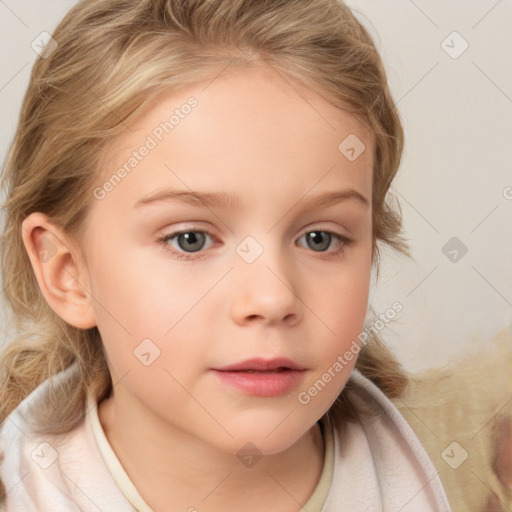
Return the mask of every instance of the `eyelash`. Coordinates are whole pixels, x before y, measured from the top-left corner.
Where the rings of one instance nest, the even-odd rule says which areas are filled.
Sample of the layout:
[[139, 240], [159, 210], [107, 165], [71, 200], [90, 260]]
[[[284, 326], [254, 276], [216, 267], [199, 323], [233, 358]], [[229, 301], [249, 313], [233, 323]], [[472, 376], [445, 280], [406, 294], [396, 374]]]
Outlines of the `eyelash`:
[[[209, 231], [203, 230], [198, 230], [188, 229], [186, 230], [176, 231], [161, 237], [156, 240], [162, 245], [164, 250], [170, 253], [178, 259], [187, 261], [196, 260], [204, 257], [204, 254], [198, 256], [193, 254], [200, 254], [206, 251], [200, 251], [189, 253], [177, 251], [170, 246], [168, 242], [179, 235], [189, 233], [202, 233], [208, 235], [213, 239], [215, 238]], [[334, 238], [338, 240], [341, 244], [337, 250], [328, 252], [310, 250], [317, 253], [319, 258], [326, 260], [331, 260], [338, 257], [341, 257], [345, 250], [353, 244], [354, 240], [348, 238], [340, 234], [325, 230], [310, 230], [302, 234], [300, 238], [312, 232], [320, 232], [330, 234]]]

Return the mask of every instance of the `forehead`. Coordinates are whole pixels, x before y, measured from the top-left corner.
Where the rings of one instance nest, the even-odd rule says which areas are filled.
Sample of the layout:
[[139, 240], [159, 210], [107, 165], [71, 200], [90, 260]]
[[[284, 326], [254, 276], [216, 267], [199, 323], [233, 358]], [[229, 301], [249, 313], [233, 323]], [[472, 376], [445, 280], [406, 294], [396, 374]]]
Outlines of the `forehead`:
[[108, 195], [122, 202], [123, 198], [133, 205], [140, 197], [162, 184], [172, 187], [232, 191], [254, 198], [264, 193], [270, 199], [268, 185], [280, 186], [291, 194], [300, 195], [315, 185], [328, 187], [340, 184], [353, 186], [370, 198], [371, 192], [374, 138], [372, 133], [352, 115], [336, 107], [312, 90], [268, 65], [225, 72], [214, 78], [161, 96], [109, 147], [106, 154], [100, 186], [120, 169], [124, 167], [122, 182], [115, 185]]

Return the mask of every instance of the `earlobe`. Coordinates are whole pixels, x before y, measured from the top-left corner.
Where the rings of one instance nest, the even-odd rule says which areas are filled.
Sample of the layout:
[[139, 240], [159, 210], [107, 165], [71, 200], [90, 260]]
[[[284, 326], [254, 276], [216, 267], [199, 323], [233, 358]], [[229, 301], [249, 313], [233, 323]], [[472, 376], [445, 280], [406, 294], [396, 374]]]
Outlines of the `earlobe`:
[[22, 223], [22, 238], [41, 292], [49, 305], [63, 320], [76, 327], [86, 329], [97, 325], [92, 304], [86, 270], [81, 263], [77, 249], [71, 242], [60, 227], [52, 223], [47, 216], [38, 211], [29, 215]]

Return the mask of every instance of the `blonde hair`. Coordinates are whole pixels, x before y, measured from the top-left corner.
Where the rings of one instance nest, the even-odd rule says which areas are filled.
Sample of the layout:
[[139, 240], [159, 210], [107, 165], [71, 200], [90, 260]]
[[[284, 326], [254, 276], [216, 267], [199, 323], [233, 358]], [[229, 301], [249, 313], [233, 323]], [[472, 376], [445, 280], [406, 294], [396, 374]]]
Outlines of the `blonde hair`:
[[[4, 350], [0, 362], [0, 422], [40, 383], [67, 368], [69, 378], [54, 385], [44, 412], [38, 411], [38, 431], [59, 433], [71, 430], [84, 415], [87, 391], [100, 401], [111, 392], [112, 385], [98, 328], [80, 329], [65, 322], [49, 307], [40, 290], [21, 238], [21, 223], [31, 212], [42, 212], [80, 244], [101, 160], [113, 139], [129, 129], [129, 123], [156, 99], [171, 91], [215, 76], [229, 65], [248, 66], [258, 62], [268, 63], [285, 76], [308, 86], [335, 105], [357, 116], [375, 135], [373, 179], [373, 226], [374, 262], [378, 269], [380, 241], [410, 256], [401, 232], [401, 210], [388, 201], [388, 190], [399, 166], [403, 145], [403, 128], [388, 87], [385, 70], [371, 37], [344, 3], [334, 0], [278, 0], [271, 2], [254, 0], [82, 0], [71, 9], [52, 34], [59, 47], [36, 60], [23, 103], [17, 130], [6, 160], [1, 185], [5, 192], [5, 223], [0, 244], [5, 300], [11, 309], [14, 338]], [[362, 347], [356, 366], [391, 397], [399, 396], [408, 382], [401, 366], [376, 335]], [[356, 413], [346, 395], [350, 382], [325, 417], [338, 422]]]

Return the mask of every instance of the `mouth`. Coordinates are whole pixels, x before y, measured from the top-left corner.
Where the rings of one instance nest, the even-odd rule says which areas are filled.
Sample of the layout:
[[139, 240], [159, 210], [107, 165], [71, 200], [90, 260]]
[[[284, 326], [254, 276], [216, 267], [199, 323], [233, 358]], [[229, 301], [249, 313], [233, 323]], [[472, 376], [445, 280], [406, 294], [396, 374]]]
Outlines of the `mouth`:
[[[284, 371], [288, 371], [292, 369], [291, 368], [283, 367], [279, 367], [279, 368], [268, 370], [257, 370], [253, 369], [235, 370], [229, 370], [227, 371], [235, 372], [256, 373], [264, 374], [267, 373], [280, 373]], [[224, 370], [219, 370], [222, 371]]]
[[214, 368], [213, 370], [234, 372], [238, 371], [245, 372], [264, 372], [269, 373], [282, 372], [288, 370], [294, 370], [301, 371], [306, 369], [306, 368], [290, 359], [281, 357], [281, 358], [266, 359], [260, 358], [255, 358], [218, 368]]
[[213, 368], [212, 372], [217, 375], [221, 383], [228, 386], [231, 389], [249, 395], [263, 397], [275, 397], [284, 395], [290, 392], [294, 389], [302, 382], [306, 368], [289, 359], [279, 358], [268, 360], [258, 358], [249, 360], [219, 368]]

